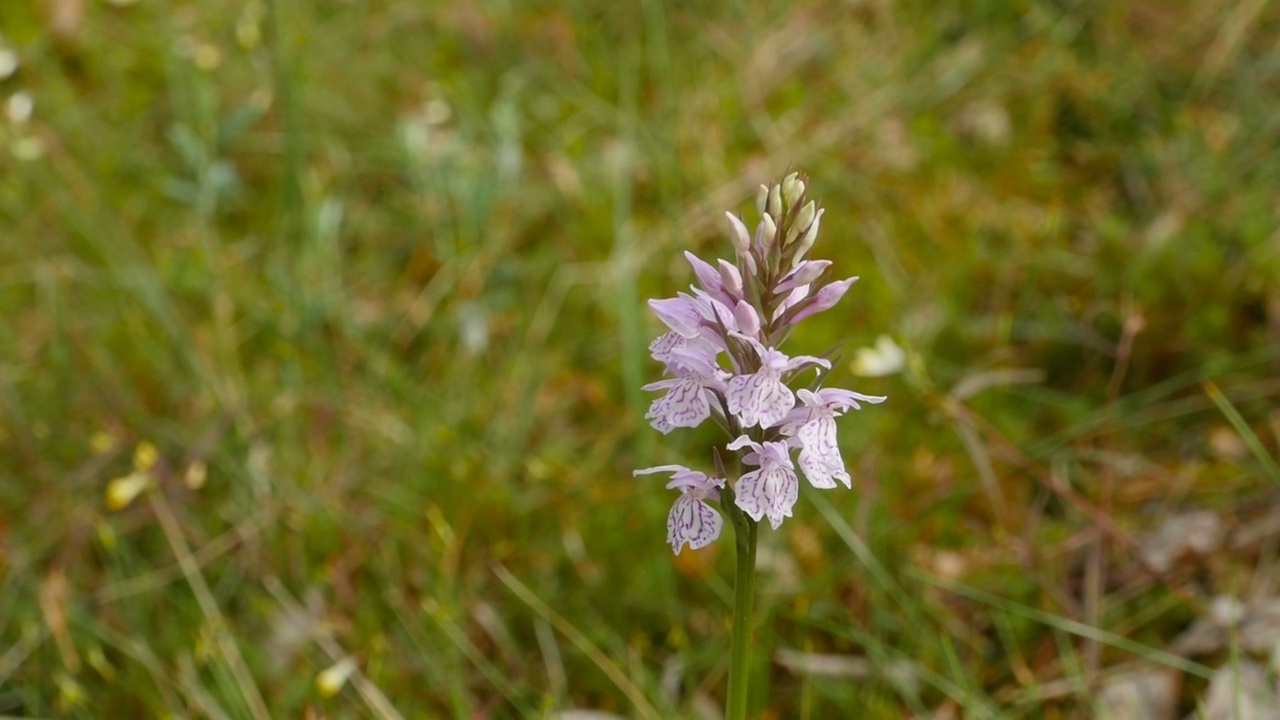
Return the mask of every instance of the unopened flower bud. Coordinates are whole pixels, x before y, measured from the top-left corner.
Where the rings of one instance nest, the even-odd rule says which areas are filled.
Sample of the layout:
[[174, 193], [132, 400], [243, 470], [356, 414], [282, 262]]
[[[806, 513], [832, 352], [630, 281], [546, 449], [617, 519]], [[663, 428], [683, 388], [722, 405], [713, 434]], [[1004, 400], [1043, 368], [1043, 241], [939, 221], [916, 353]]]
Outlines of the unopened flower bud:
[[766, 214], [769, 191], [769, 187], [765, 185], [761, 185], [757, 193], [756, 200], [756, 204], [757, 214], [762, 215]]
[[743, 294], [743, 282], [741, 274], [736, 266], [722, 259], [718, 261], [719, 267], [719, 271], [724, 289], [727, 293], [736, 298], [742, 298]]
[[800, 262], [793, 271], [786, 276], [774, 291], [776, 295], [790, 291], [797, 287], [807, 285], [817, 280], [833, 263], [828, 260], [814, 260]]
[[784, 247], [789, 246], [801, 233], [806, 232], [816, 216], [816, 206], [813, 200], [804, 205], [794, 219], [790, 222], [784, 243]]
[[781, 185], [782, 200], [788, 209], [794, 207], [801, 199], [805, 191], [805, 184], [799, 177], [798, 173], [793, 172], [784, 179]]
[[767, 255], [768, 249], [772, 247], [776, 239], [777, 233], [776, 223], [771, 215], [764, 214], [757, 228], [756, 239], [756, 244], [763, 255]]
[[723, 294], [723, 283], [718, 270], [688, 251], [685, 251], [684, 255], [691, 265], [702, 289], [714, 297]]
[[781, 190], [780, 186], [775, 184], [769, 188], [767, 202], [767, 214], [776, 220], [782, 216], [782, 205]]
[[740, 332], [749, 337], [758, 339], [761, 327], [761, 322], [759, 316], [754, 307], [744, 300], [740, 300], [734, 309], [734, 316]]
[[755, 262], [750, 251], [750, 237], [747, 229], [740, 219], [731, 213], [725, 212], [730, 224], [730, 238], [738, 257], [744, 260], [749, 273], [754, 274], [756, 270]]
[[738, 217], [727, 211], [725, 215], [730, 224], [730, 239], [738, 256], [746, 255], [749, 251], [750, 239], [747, 229]]
[[820, 225], [820, 221], [825, 209], [818, 209], [812, 222], [804, 234], [797, 243], [792, 260], [792, 267], [798, 266], [808, 251], [813, 245], [816, 240]]
[[791, 323], [797, 323], [810, 316], [831, 308], [842, 298], [852, 284], [860, 278], [855, 276], [823, 286], [814, 296], [809, 304], [805, 306], [791, 319]]

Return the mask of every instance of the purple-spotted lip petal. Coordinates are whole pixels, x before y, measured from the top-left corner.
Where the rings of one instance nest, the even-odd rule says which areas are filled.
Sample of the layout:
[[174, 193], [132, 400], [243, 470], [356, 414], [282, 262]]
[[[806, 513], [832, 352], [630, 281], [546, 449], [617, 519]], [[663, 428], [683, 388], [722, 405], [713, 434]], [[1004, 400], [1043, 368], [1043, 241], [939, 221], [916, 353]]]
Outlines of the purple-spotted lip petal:
[[684, 545], [688, 544], [690, 548], [696, 550], [709, 544], [718, 538], [724, 521], [717, 512], [699, 500], [689, 495], [682, 495], [674, 503], [668, 517], [668, 540], [677, 556], [681, 551]]
[[762, 467], [756, 470], [745, 474], [740, 478], [736, 487], [735, 504], [757, 522], [763, 517], [767, 516], [773, 528], [779, 527], [784, 518], [792, 515], [791, 510], [798, 497], [798, 479], [792, 469], [777, 467]]

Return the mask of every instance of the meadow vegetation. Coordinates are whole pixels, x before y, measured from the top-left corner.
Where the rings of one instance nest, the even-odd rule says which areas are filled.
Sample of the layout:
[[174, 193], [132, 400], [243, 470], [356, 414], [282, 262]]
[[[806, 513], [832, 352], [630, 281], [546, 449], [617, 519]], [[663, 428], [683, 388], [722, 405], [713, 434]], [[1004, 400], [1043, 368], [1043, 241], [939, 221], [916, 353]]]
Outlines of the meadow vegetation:
[[[929, 2], [522, 2], [5, 0], [0, 22], [0, 152], [0, 714], [68, 718], [186, 717], [568, 718], [586, 708], [629, 718], [713, 718], [724, 694], [733, 555], [728, 541], [674, 558], [663, 539], [672, 493], [632, 468], [698, 461], [713, 430], [660, 436], [643, 420], [658, 369], [644, 350], [660, 326], [643, 305], [693, 282], [680, 251], [731, 258], [723, 211], [749, 215], [756, 186], [798, 168], [825, 209], [820, 255], [862, 282], [794, 337], [796, 353], [844, 346], [831, 383], [890, 399], [842, 421], [841, 441], [856, 490], [804, 494], [790, 523], [762, 534], [755, 707], [761, 718], [1091, 718], [1126, 691], [1169, 707], [1158, 719], [1207, 712], [1215, 671], [1236, 668], [1234, 702], [1265, 698], [1280, 629], [1259, 620], [1277, 601], [1280, 410], [1280, 7], [1263, 3], [1060, 0]], [[860, 378], [850, 363], [883, 333], [907, 351], [901, 373]]]

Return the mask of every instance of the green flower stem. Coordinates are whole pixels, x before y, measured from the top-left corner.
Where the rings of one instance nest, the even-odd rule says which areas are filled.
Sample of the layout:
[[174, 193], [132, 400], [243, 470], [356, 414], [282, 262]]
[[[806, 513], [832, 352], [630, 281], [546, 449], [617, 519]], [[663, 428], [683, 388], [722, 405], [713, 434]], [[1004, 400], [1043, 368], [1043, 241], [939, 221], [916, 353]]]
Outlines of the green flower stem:
[[732, 489], [726, 486], [722, 494], [722, 505], [734, 528], [737, 559], [730, 664], [725, 720], [746, 720], [747, 716], [749, 655], [755, 582], [758, 523], [754, 522], [735, 504]]

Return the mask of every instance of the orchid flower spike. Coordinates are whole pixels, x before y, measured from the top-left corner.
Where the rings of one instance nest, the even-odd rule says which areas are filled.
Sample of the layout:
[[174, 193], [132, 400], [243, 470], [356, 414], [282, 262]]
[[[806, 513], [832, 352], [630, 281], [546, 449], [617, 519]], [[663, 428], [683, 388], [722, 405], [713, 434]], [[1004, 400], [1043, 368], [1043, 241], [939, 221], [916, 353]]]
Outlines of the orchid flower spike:
[[[753, 234], [736, 214], [726, 213], [733, 259], [709, 261], [685, 251], [696, 281], [690, 290], [669, 298], [649, 300], [649, 306], [667, 330], [648, 346], [652, 358], [663, 365], [663, 377], [643, 386], [643, 390], [660, 392], [644, 417], [664, 436], [680, 428], [697, 428], [712, 419], [732, 440], [717, 451], [735, 453], [746, 470], [739, 479], [713, 477], [680, 465], [664, 465], [635, 471], [636, 475], [664, 472], [673, 474], [667, 488], [681, 491], [668, 516], [668, 542], [677, 554], [686, 546], [698, 550], [718, 538], [723, 525], [721, 512], [777, 527], [792, 514], [799, 492], [799, 473], [815, 488], [853, 487], [839, 446], [836, 421], [850, 410], [885, 401], [883, 397], [823, 385], [832, 363], [823, 357], [788, 354], [781, 346], [803, 319], [834, 308], [858, 278], [829, 281], [832, 261], [807, 257], [816, 241], [824, 210], [808, 197], [808, 178], [794, 172], [780, 182], [761, 186], [756, 199], [758, 218]], [[712, 507], [722, 494], [729, 506]], [[715, 466], [725, 475], [718, 455]]]

